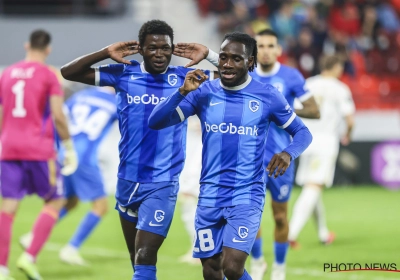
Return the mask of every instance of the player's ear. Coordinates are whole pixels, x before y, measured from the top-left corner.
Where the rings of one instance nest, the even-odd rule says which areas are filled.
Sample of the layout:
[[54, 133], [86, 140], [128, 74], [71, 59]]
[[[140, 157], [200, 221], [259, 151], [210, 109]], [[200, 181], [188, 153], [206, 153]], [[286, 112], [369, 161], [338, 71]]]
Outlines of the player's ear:
[[30, 43], [29, 42], [25, 42], [24, 45], [25, 52], [26, 50], [27, 52], [30, 48]]
[[141, 44], [140, 46], [139, 44], [138, 49], [139, 54], [143, 56], [143, 50]]
[[255, 61], [254, 60], [254, 56], [249, 56], [248, 61], [248, 68], [247, 66], [248, 69], [252, 67], [254, 65]]
[[51, 53], [52, 49], [51, 45], [48, 45], [45, 50], [46, 54], [49, 55]]
[[282, 55], [283, 51], [282, 47], [279, 43], [277, 46], [278, 50], [278, 57]]

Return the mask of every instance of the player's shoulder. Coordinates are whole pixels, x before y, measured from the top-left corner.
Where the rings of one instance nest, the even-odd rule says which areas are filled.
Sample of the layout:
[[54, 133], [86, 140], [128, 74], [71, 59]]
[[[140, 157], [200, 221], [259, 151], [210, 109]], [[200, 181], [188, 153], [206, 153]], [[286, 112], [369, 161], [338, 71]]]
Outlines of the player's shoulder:
[[304, 77], [303, 76], [298, 69], [294, 68], [294, 67], [283, 64], [281, 64], [278, 74], [285, 76], [289, 82], [304, 81]]
[[130, 63], [132, 64], [122, 64], [124, 63], [117, 64], [115, 65], [119, 65], [122, 69], [124, 71], [126, 70], [132, 72], [137, 72], [141, 71], [141, 63], [135, 60], [130, 60]]
[[253, 78], [249, 85], [249, 90], [260, 93], [261, 94], [264, 96], [267, 94], [273, 94], [271, 95], [280, 94], [278, 90], [272, 85], [268, 83], [264, 83]]

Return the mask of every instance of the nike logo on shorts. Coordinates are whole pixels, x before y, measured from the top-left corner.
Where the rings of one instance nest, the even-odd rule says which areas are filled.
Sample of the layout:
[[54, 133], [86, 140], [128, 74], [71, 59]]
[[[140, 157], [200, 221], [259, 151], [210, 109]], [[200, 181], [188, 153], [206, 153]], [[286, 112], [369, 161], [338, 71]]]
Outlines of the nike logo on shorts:
[[235, 243], [239, 243], [248, 242], [245, 240], [238, 240], [235, 238], [234, 238], [231, 240]]
[[154, 224], [152, 221], [148, 224], [151, 226], [163, 226], [163, 224]]

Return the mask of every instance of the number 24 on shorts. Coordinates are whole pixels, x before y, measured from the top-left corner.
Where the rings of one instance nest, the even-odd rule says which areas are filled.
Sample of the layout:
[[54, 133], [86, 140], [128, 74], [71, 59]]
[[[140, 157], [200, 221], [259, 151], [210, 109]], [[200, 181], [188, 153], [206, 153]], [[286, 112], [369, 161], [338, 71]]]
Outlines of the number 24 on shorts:
[[197, 241], [197, 237], [198, 239], [200, 248], [196, 247], [194, 247], [194, 251], [197, 252], [199, 252], [199, 250], [203, 252], [206, 252], [214, 250], [215, 246], [213, 238], [211, 229], [203, 229], [198, 231], [197, 236], [195, 236], [194, 245], [196, 245]]

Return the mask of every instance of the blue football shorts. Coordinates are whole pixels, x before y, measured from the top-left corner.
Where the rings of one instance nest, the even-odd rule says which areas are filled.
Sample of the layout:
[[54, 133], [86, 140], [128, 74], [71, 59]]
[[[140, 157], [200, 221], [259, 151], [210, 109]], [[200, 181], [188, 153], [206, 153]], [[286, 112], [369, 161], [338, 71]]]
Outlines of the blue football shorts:
[[117, 204], [115, 208], [124, 219], [137, 224], [135, 228], [146, 231], [166, 237], [171, 224], [175, 208], [179, 186], [178, 182], [141, 183], [128, 181], [123, 179], [118, 179], [116, 195]]
[[249, 255], [259, 229], [262, 215], [262, 210], [258, 207], [251, 205], [245, 205], [243, 204], [234, 206], [221, 208], [215, 207], [198, 206], [196, 211], [195, 224], [196, 237], [194, 242], [193, 255], [194, 258], [208, 258], [214, 255], [222, 252], [222, 247], [227, 247], [242, 251]]
[[65, 195], [66, 198], [70, 198], [76, 196], [82, 201], [92, 201], [107, 196], [105, 188], [99, 167], [85, 166], [84, 167], [80, 167], [72, 174], [68, 176], [63, 177], [64, 181]]
[[265, 173], [266, 179], [266, 188], [270, 191], [271, 195], [273, 201], [283, 203], [288, 201], [291, 195], [291, 193], [293, 186], [294, 178], [294, 174], [295, 168], [294, 163], [293, 161], [287, 170], [286, 170], [285, 174], [276, 178], [272, 177], [268, 177], [268, 173]]

